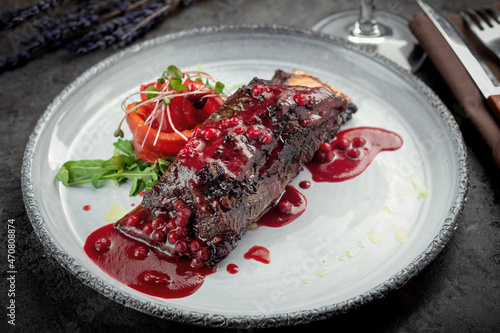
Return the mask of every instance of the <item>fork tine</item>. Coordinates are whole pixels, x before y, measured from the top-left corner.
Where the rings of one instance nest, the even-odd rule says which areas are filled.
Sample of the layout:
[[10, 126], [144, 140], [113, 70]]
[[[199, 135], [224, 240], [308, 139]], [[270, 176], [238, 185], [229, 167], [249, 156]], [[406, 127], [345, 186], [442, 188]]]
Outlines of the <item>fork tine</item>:
[[480, 20], [481, 18], [487, 25], [487, 26], [483, 28], [493, 27], [495, 20], [491, 15], [487, 7], [484, 9], [476, 10], [477, 18], [478, 16]]
[[[479, 30], [483, 30], [483, 28], [481, 24], [481, 22], [474, 11], [470, 9], [468, 9], [464, 12], [459, 13], [465, 21], [471, 30], [475, 31]], [[473, 21], [472, 17], [473, 18], [475, 19]]]
[[500, 24], [498, 12], [494, 11], [495, 10], [488, 8], [483, 9], [479, 9], [473, 10], [468, 8], [465, 15], [462, 11], [461, 15], [469, 26], [477, 26], [481, 30], [494, 27], [496, 25]]
[[470, 9], [461, 12], [460, 14], [466, 24], [481, 42], [488, 48], [500, 59], [500, 14], [490, 8], [486, 9], [478, 9], [474, 10]]
[[500, 23], [500, 13], [497, 11], [491, 8], [487, 8], [485, 11], [492, 19], [493, 22], [490, 21], [491, 24], [494, 25], [499, 25]]

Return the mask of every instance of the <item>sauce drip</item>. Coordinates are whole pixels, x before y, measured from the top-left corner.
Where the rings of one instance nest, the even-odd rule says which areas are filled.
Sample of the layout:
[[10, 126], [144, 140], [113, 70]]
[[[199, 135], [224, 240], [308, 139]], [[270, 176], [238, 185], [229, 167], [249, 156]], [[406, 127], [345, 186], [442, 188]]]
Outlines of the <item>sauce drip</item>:
[[339, 132], [333, 140], [327, 143], [323, 143], [315, 156], [314, 160], [305, 166], [312, 174], [313, 180], [319, 182], [338, 182], [351, 179], [361, 174], [373, 160], [380, 151], [392, 151], [400, 148], [403, 142], [401, 137], [397, 134], [383, 129], [367, 127], [360, 127], [356, 128], [348, 129]]
[[311, 188], [312, 184], [310, 181], [304, 181], [306, 180], [299, 182], [299, 187], [303, 189], [307, 189]]
[[211, 268], [205, 265], [199, 268], [191, 267], [190, 260], [161, 253], [141, 242], [126, 236], [109, 224], [95, 231], [87, 238], [84, 249], [89, 258], [111, 277], [132, 288], [149, 295], [164, 298], [181, 298], [191, 295], [202, 286], [205, 277], [216, 272], [217, 268]]
[[91, 209], [91, 205], [85, 205], [81, 208], [85, 211], [90, 211]]
[[227, 265], [226, 270], [229, 274], [237, 274], [239, 272], [239, 268], [236, 264], [232, 264], [232, 263]]
[[271, 261], [271, 257], [270, 252], [267, 248], [260, 246], [255, 246], [251, 247], [244, 255], [244, 258], [248, 260], [252, 259], [265, 264], [269, 264]]
[[275, 228], [284, 226], [296, 220], [305, 211], [307, 204], [306, 197], [291, 185], [287, 185], [283, 194], [278, 203], [274, 206], [262, 216], [258, 223], [259, 226], [265, 226]]

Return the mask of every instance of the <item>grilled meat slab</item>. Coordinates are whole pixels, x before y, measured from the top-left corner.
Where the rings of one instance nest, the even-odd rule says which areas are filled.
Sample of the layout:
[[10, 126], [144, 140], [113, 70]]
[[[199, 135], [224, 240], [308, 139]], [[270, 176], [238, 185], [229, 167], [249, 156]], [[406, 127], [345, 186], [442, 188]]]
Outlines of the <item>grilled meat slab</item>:
[[140, 206], [116, 223], [115, 227], [128, 235], [141, 240], [167, 253], [192, 258], [192, 266], [215, 265], [229, 254], [250, 225], [258, 220], [279, 198], [287, 185], [312, 158], [322, 142], [332, 139], [342, 124], [350, 118], [355, 109], [354, 105], [344, 98], [334, 94], [322, 87], [310, 87], [282, 85], [291, 77], [286, 73], [278, 71], [272, 81], [255, 79], [235, 92], [191, 137], [169, 169], [152, 189], [146, 193]]

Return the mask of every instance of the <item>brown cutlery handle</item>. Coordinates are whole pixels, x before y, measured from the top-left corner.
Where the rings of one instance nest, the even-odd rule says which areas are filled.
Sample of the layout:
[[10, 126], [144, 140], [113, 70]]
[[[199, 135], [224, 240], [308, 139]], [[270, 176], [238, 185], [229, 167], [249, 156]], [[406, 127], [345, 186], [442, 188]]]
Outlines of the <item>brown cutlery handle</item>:
[[489, 96], [487, 100], [489, 105], [491, 108], [491, 109], [497, 118], [498, 119], [500, 119], [500, 94], [496, 95], [493, 95]]

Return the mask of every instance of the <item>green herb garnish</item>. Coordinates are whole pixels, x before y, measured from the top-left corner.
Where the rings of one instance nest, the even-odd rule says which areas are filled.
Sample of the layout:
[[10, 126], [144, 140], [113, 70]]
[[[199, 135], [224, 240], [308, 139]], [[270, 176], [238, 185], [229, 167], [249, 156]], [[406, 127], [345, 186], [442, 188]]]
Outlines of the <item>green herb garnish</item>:
[[215, 83], [214, 92], [218, 94], [219, 94], [223, 92], [225, 86], [222, 82], [218, 81]]
[[[155, 86], [149, 86], [145, 88], [145, 91], [150, 91], [150, 92], [152, 91], [157, 92], [159, 91], [157, 87]], [[146, 93], [145, 95], [148, 100], [153, 98], [157, 96], [157, 94], [150, 94], [152, 93], [148, 94]]]
[[101, 180], [114, 180], [115, 184], [121, 184], [128, 180], [132, 181], [132, 185], [129, 194], [130, 196], [134, 196], [142, 191], [152, 188], [163, 174], [168, 166], [174, 158], [159, 159], [154, 163], [149, 163], [136, 158], [133, 146], [131, 140], [125, 140], [119, 139], [114, 144], [114, 154], [110, 159], [106, 160], [97, 159], [89, 160], [68, 161], [62, 166], [55, 178], [67, 186], [72, 186], [90, 182], [97, 189]]
[[[191, 95], [215, 93], [223, 98], [231, 93], [224, 84], [205, 72], [200, 71], [201, 64], [198, 64], [198, 70], [187, 70], [183, 71], [174, 65], [170, 65], [156, 81], [162, 85], [160, 89], [155, 86], [148, 86], [144, 91], [136, 92], [125, 98], [122, 102], [122, 110], [127, 114], [131, 112], [137, 112], [140, 107], [153, 104], [151, 115], [145, 116], [145, 125], [151, 126], [154, 121], [166, 115], [170, 117], [170, 110], [169, 105], [172, 98], [179, 97], [183, 97]], [[147, 99], [138, 103], [136, 102], [134, 108], [128, 108], [129, 104], [128, 99], [137, 94], [145, 94]], [[185, 84], [186, 80], [201, 82], [203, 87], [188, 88]], [[123, 137], [123, 131], [120, 129], [124, 121], [126, 116], [124, 116], [118, 126], [118, 130], [114, 132], [115, 137]], [[180, 131], [171, 124], [172, 130], [187, 141], [187, 137]], [[157, 131], [157, 139], [161, 131]]]
[[165, 77], [165, 73], [167, 74], [166, 77], [166, 79], [170, 80], [175, 79], [181, 79], [184, 77], [184, 73], [177, 67], [174, 65], [170, 65], [167, 69], [167, 71], [163, 73]]
[[182, 91], [187, 89], [187, 86], [183, 84], [182, 83], [181, 79], [174, 79], [169, 82], [169, 87], [176, 91]]

